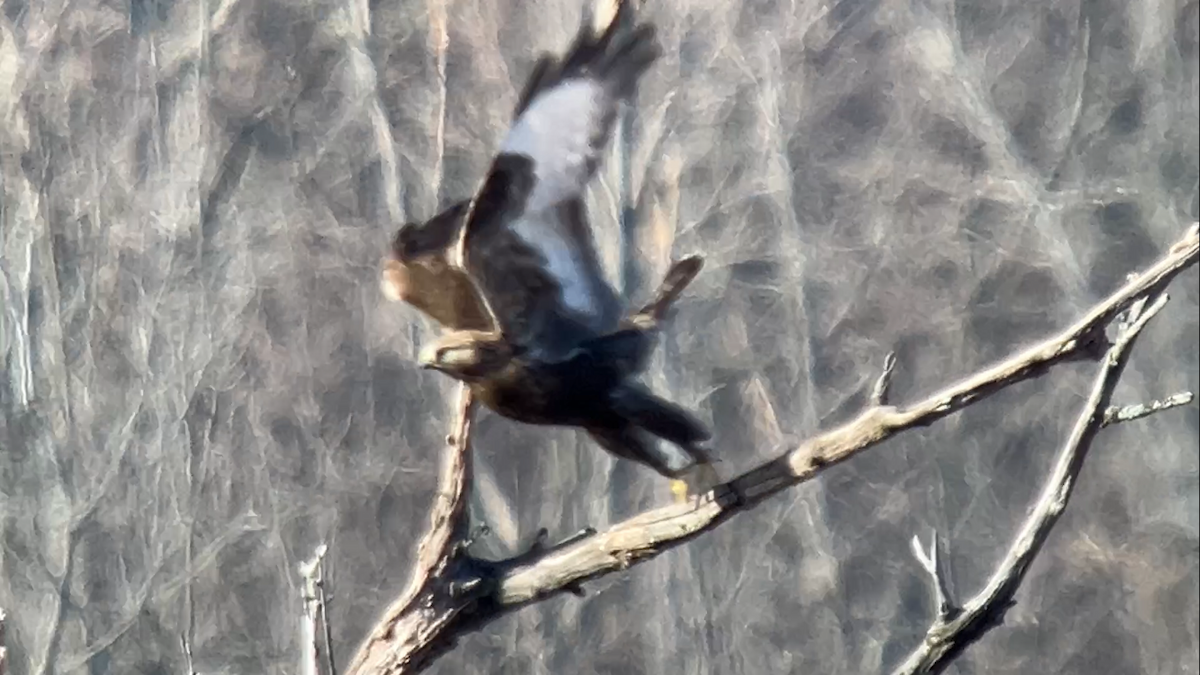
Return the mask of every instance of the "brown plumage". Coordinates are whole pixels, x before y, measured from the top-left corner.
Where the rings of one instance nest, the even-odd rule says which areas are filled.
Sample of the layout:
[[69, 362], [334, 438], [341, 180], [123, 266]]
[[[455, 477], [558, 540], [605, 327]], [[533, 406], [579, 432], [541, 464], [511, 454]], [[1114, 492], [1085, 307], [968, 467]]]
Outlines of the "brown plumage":
[[[419, 359], [423, 367], [436, 369], [467, 384], [484, 405], [505, 417], [529, 424], [580, 426], [605, 449], [615, 455], [647, 465], [666, 477], [676, 478], [712, 460], [702, 445], [710, 436], [704, 425], [681, 407], [654, 394], [636, 380], [654, 346], [656, 334], [675, 300], [700, 270], [702, 259], [693, 255], [673, 264], [653, 300], [623, 321], [621, 330], [582, 342], [563, 361], [549, 362], [529, 357], [527, 352], [495, 331], [451, 331], [422, 349]], [[656, 439], [666, 440], [671, 446], [661, 445]]]
[[514, 122], [476, 197], [454, 205], [423, 225], [407, 224], [395, 236], [389, 270], [385, 270], [385, 290], [426, 312], [451, 331], [422, 350], [421, 363], [469, 384], [479, 401], [503, 416], [529, 424], [579, 426], [612, 454], [646, 464], [665, 476], [677, 477], [710, 460], [701, 446], [710, 434], [688, 411], [654, 394], [636, 381], [656, 343], [655, 336], [671, 306], [701, 268], [701, 258], [692, 256], [673, 265], [654, 300], [637, 312], [625, 316], [620, 297], [603, 274], [583, 199], [611, 133], [620, 104], [635, 91], [637, 81], [659, 55], [653, 26], [644, 23], [622, 32], [631, 3], [621, 2], [613, 19], [597, 32], [586, 20], [564, 57], [542, 56], [519, 99]]

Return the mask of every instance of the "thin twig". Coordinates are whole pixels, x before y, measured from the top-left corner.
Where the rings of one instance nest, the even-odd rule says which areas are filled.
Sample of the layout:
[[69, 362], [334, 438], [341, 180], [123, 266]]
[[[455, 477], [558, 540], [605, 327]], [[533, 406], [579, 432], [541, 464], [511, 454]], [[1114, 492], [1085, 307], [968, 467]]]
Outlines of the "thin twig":
[[[1107, 425], [1105, 411], [1128, 360], [1132, 346], [1145, 326], [1166, 304], [1166, 293], [1159, 293], [1147, 309], [1145, 298], [1135, 303], [1115, 342], [1102, 360], [1091, 392], [1066, 443], [1059, 454], [1041, 495], [1021, 527], [1008, 551], [981, 592], [965, 604], [961, 611], [949, 616], [940, 612], [922, 642], [892, 675], [910, 675], [942, 672], [962, 650], [1001, 622], [1032, 562], [1068, 503], [1084, 460], [1097, 433]], [[943, 580], [939, 572], [931, 572], [935, 587], [943, 588]], [[920, 563], [929, 570], [925, 560]]]
[[331, 628], [328, 616], [324, 559], [329, 547], [323, 543], [315, 550], [313, 558], [301, 564], [300, 571], [304, 584], [302, 591], [305, 617], [302, 629], [302, 638], [307, 654], [301, 671], [307, 675], [316, 675], [320, 672], [319, 667], [321, 649], [318, 644], [317, 624], [319, 619], [322, 629], [326, 670], [326, 675], [337, 675], [336, 667], [332, 644]]
[[1132, 421], [1139, 419], [1164, 410], [1189, 404], [1194, 400], [1194, 393], [1185, 391], [1173, 395], [1164, 399], [1152, 401], [1148, 403], [1123, 406], [1110, 406], [1105, 410], [1103, 418], [1103, 427], [1118, 423]]
[[948, 580], [949, 572], [944, 563], [944, 557], [940, 552], [940, 539], [936, 531], [932, 535], [928, 553], [923, 547], [918, 536], [914, 535], [911, 543], [915, 557], [924, 570], [931, 578], [935, 601], [939, 620], [948, 621], [961, 613], [961, 608], [956, 605], [949, 588]]
[[6, 614], [3, 608], [0, 606], [0, 675], [5, 675], [6, 671], [7, 654], [6, 641]]
[[317, 619], [320, 608], [319, 604], [322, 568], [321, 562], [328, 549], [324, 543], [316, 548], [312, 559], [304, 562], [300, 565], [300, 573], [303, 579], [302, 595], [304, 618], [301, 629], [301, 637], [305, 652], [301, 667], [301, 675], [320, 675], [320, 652], [317, 634]]
[[327, 675], [338, 675], [333, 647], [332, 631], [328, 613], [328, 602], [326, 592], [327, 583], [322, 564], [320, 572], [321, 581], [318, 585], [318, 599], [321, 621], [323, 630], [327, 671]]
[[[184, 655], [185, 659], [186, 668], [188, 675], [197, 675], [194, 665], [192, 650], [188, 638], [187, 633], [180, 633], [180, 641], [181, 649]], [[0, 671], [0, 675], [4, 675], [2, 671]]]
[[895, 352], [893, 351], [886, 355], [881, 373], [874, 386], [869, 400], [870, 405], [877, 406], [887, 405], [891, 384], [898, 359]]
[[[690, 540], [786, 488], [811, 479], [824, 470], [905, 431], [929, 425], [1014, 384], [1039, 377], [1054, 366], [1071, 360], [1099, 358], [1109, 346], [1103, 330], [1122, 312], [1143, 299], [1159, 295], [1177, 274], [1195, 265], [1200, 254], [1200, 223], [1194, 223], [1168, 253], [1098, 304], [1068, 328], [910, 406], [871, 405], [851, 421], [807, 440], [800, 446], [688, 502], [653, 509], [596, 533], [540, 554], [503, 561], [473, 561], [447, 540], [456, 529], [465, 535], [465, 527], [442, 502], [461, 505], [462, 476], [442, 474], [443, 497], [435, 507], [433, 529], [425, 540], [410, 591], [386, 611], [348, 670], [351, 675], [418, 673], [451, 647], [457, 638], [511, 611], [562, 592], [570, 592], [586, 581], [635, 565]], [[460, 595], [448, 594], [449, 585], [463, 581], [450, 572], [479, 574], [469, 585], [473, 592]], [[463, 444], [450, 454], [461, 464], [467, 462]]]

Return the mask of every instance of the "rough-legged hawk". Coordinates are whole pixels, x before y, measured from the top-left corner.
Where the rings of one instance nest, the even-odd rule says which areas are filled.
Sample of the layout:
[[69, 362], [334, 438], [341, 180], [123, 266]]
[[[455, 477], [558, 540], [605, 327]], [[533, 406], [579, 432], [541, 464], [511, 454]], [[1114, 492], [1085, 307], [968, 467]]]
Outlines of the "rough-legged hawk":
[[[396, 235], [384, 287], [453, 330], [422, 350], [422, 363], [467, 383], [486, 406], [506, 417], [527, 423], [580, 426], [611, 453], [646, 464], [665, 476], [676, 477], [709, 460], [700, 444], [709, 438], [708, 430], [687, 411], [655, 395], [634, 379], [645, 364], [666, 311], [699, 270], [702, 260], [695, 256], [673, 264], [654, 302], [626, 318], [620, 297], [604, 276], [584, 205], [584, 194], [611, 136], [617, 112], [660, 52], [652, 24], [628, 26], [629, 2], [620, 2], [614, 15], [601, 29], [594, 29], [588, 16], [564, 56], [542, 55], [520, 96], [513, 123], [475, 199], [456, 204], [423, 225], [407, 224]], [[669, 441], [674, 447], [662, 447], [655, 437]]]

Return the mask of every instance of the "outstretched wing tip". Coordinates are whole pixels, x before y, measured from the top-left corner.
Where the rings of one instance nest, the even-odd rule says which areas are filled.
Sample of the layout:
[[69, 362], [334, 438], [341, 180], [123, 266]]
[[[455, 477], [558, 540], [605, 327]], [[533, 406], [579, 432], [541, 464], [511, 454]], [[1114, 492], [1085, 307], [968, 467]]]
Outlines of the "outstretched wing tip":
[[[467, 217], [467, 224], [455, 250], [454, 263], [467, 271], [486, 304], [494, 324], [506, 328], [509, 339], [532, 346], [540, 344], [553, 354], [581, 328], [594, 329], [620, 321], [620, 303], [615, 290], [593, 266], [600, 265], [589, 225], [572, 210], [572, 204], [583, 197], [611, 137], [620, 103], [635, 93], [637, 82], [661, 52], [652, 24], [637, 25], [629, 19], [636, 4], [630, 0], [599, 0], [585, 9], [584, 21], [570, 46], [558, 56], [540, 55], [518, 98], [513, 123]], [[540, 268], [521, 267], [521, 263], [540, 260]], [[524, 280], [529, 289], [513, 288]], [[607, 291], [611, 291], [613, 302], [607, 302]]]

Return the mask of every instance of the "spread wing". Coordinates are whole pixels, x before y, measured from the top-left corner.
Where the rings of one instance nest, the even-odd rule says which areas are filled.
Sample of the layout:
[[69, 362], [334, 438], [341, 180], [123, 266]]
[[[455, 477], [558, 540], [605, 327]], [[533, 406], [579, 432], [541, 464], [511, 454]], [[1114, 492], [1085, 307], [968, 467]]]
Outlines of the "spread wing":
[[581, 341], [616, 328], [623, 304], [604, 276], [582, 198], [610, 138], [619, 107], [636, 89], [637, 81], [660, 54], [653, 25], [625, 26], [631, 3], [625, 0], [602, 30], [595, 31], [588, 16], [562, 59], [542, 56], [518, 100], [517, 116], [473, 204], [461, 240], [461, 263], [477, 286], [498, 326], [508, 341], [528, 348], [536, 358], [552, 362], [562, 357]]
[[476, 288], [464, 271], [448, 259], [461, 235], [462, 225], [469, 211], [470, 202], [465, 200], [451, 206], [424, 223], [406, 223], [394, 234], [389, 257], [385, 263], [382, 278], [383, 291], [389, 298], [405, 302], [417, 308], [446, 328], [453, 330], [493, 330], [494, 324]]

